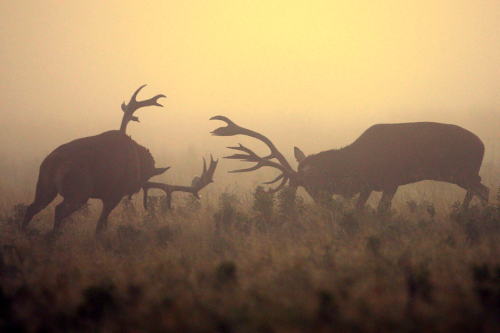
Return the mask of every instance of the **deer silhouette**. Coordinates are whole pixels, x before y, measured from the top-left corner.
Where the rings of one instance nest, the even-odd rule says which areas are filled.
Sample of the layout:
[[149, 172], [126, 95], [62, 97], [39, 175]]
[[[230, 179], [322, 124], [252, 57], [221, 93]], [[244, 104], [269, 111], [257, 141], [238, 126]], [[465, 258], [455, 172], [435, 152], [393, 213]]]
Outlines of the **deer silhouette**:
[[[126, 134], [127, 123], [140, 120], [132, 114], [138, 109], [149, 106], [163, 106], [157, 102], [159, 98], [165, 98], [161, 94], [147, 100], [141, 101], [136, 100], [137, 95], [145, 85], [142, 85], [132, 96], [128, 104], [122, 103], [123, 116], [120, 130], [111, 130], [98, 135], [78, 139], [62, 145], [57, 148], [45, 158], [40, 167], [34, 201], [28, 206], [21, 228], [25, 231], [27, 226], [34, 216], [52, 202], [59, 193], [64, 198], [62, 202], [55, 207], [54, 230], [60, 229], [62, 221], [85, 204], [91, 198], [102, 200], [103, 206], [101, 214], [97, 223], [96, 235], [107, 229], [108, 216], [124, 196], [131, 196], [145, 186], [145, 207], [147, 202], [147, 188], [155, 187], [162, 183], [148, 183], [149, 179], [165, 172], [168, 168], [156, 168], [154, 159], [149, 150], [138, 144]], [[172, 190], [191, 192], [196, 196], [199, 190], [211, 183], [217, 162], [212, 159], [209, 171], [204, 165], [204, 171], [201, 177], [202, 181], [191, 187], [173, 187]], [[161, 184], [167, 187], [172, 185]]]
[[298, 171], [294, 171], [288, 162], [269, 139], [261, 134], [239, 126], [225, 116], [215, 116], [210, 119], [225, 121], [229, 126], [218, 128], [211, 133], [216, 136], [226, 136], [243, 135], [255, 138], [265, 143], [271, 149], [271, 154], [262, 158], [251, 150], [241, 145], [227, 148], [242, 152], [225, 158], [258, 163], [253, 167], [230, 172], [247, 172], [256, 170], [266, 166], [278, 169], [282, 172], [277, 178], [264, 184], [281, 183], [272, 192], [278, 191], [289, 182], [290, 187], [296, 189], [301, 185], [316, 202], [324, 195], [331, 195], [337, 194], [349, 198], [359, 193], [356, 205], [358, 210], [362, 210], [372, 191], [382, 191], [382, 197], [378, 206], [379, 211], [387, 210], [399, 186], [426, 180], [442, 181], [455, 184], [467, 191], [462, 207], [468, 207], [474, 195], [478, 196], [484, 205], [489, 200], [489, 189], [481, 183], [479, 173], [485, 150], [483, 142], [474, 134], [458, 126], [431, 122], [424, 122], [374, 125], [368, 129], [353, 143], [341, 149], [334, 149], [307, 156], [298, 148], [294, 149], [295, 157], [298, 162]]

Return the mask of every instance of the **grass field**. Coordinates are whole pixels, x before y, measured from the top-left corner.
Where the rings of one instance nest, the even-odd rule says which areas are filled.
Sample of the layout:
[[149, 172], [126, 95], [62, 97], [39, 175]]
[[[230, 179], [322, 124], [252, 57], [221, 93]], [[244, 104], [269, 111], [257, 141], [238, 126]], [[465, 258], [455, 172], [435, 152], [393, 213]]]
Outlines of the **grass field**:
[[286, 190], [273, 197], [259, 187], [253, 192], [226, 192], [208, 195], [201, 202], [186, 196], [177, 196], [172, 211], [165, 210], [163, 197], [150, 197], [150, 209], [146, 212], [140, 205], [140, 196], [132, 201], [124, 200], [110, 216], [110, 230], [100, 238], [93, 237], [100, 206], [87, 206], [66, 221], [61, 233], [51, 233], [54, 210], [53, 204], [34, 218], [26, 235], [17, 230], [27, 204], [11, 199], [3, 201], [0, 213], [0, 332], [164, 332], [168, 331], [241, 332], [423, 332], [497, 332], [500, 328], [500, 203], [494, 193], [488, 207], [473, 206], [467, 211], [461, 211], [459, 204], [437, 209], [435, 204], [415, 198], [398, 204], [396, 208], [381, 217], [369, 206], [363, 216], [352, 211], [352, 203], [336, 199], [317, 205], [299, 198], [294, 200]]

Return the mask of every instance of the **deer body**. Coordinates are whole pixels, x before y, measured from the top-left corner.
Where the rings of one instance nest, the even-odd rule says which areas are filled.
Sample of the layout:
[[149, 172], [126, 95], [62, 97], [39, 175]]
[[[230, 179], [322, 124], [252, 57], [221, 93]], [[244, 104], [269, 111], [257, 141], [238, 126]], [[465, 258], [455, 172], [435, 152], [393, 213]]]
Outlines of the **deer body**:
[[487, 201], [487, 188], [480, 184], [479, 172], [484, 154], [484, 144], [476, 135], [458, 126], [431, 122], [418, 122], [420, 123], [381, 124], [372, 126], [350, 145], [338, 150], [330, 150], [309, 156], [300, 161], [298, 169], [298, 176], [305, 188], [314, 197], [323, 192], [329, 194], [339, 194], [345, 197], [350, 197], [361, 192], [357, 205], [363, 207], [371, 191], [383, 191], [386, 197], [380, 203], [387, 205], [399, 186], [426, 180], [442, 181], [455, 184], [478, 195], [482, 199]]
[[143, 184], [152, 177], [163, 172], [165, 169], [156, 169], [154, 159], [147, 149], [138, 144], [124, 133], [116, 130], [107, 132], [94, 136], [81, 138], [60, 146], [47, 156], [41, 165], [34, 202], [28, 208], [23, 225], [24, 229], [33, 216], [48, 205], [59, 194], [64, 198], [63, 202], [56, 207], [55, 229], [59, 228], [62, 220], [78, 209], [91, 198], [103, 200], [103, 213], [98, 224], [98, 230], [100, 231], [106, 228], [107, 217], [124, 196], [136, 193], [141, 189]]
[[[109, 131], [98, 135], [79, 139], [60, 146], [47, 156], [41, 166], [40, 177], [50, 177], [44, 182], [52, 182], [57, 189], [59, 194], [64, 197], [75, 192], [84, 192], [89, 198], [102, 199], [115, 196], [119, 192], [122, 196], [137, 193], [141, 188], [142, 184], [155, 174], [154, 159], [147, 149], [141, 146], [125, 134], [119, 131]], [[78, 186], [74, 186], [78, 183], [82, 184]]]
[[[303, 186], [307, 192], [317, 202], [323, 194], [331, 195], [336, 194], [349, 198], [359, 193], [359, 197], [356, 205], [359, 210], [363, 208], [372, 191], [382, 191], [382, 198], [378, 207], [380, 211], [388, 208], [399, 186], [426, 180], [442, 181], [455, 184], [468, 190], [462, 206], [467, 207], [475, 194], [485, 204], [489, 198], [489, 189], [481, 183], [479, 172], [484, 154], [484, 144], [476, 135], [458, 126], [439, 123], [427, 122], [374, 125], [367, 130], [352, 144], [342, 149], [325, 151], [307, 157], [296, 147], [295, 156], [299, 163], [297, 172], [293, 170], [284, 157], [268, 139], [259, 133], [240, 127], [226, 117], [217, 116], [210, 119], [225, 121], [229, 126], [216, 129], [212, 133], [217, 136], [247, 135], [263, 141], [271, 150], [271, 155], [264, 157], [260, 157], [244, 146], [229, 148], [247, 153], [233, 155], [226, 158], [258, 163], [254, 167], [233, 172], [246, 172], [256, 170], [264, 166], [274, 167], [283, 172], [272, 183], [282, 179], [281, 183], [274, 191], [278, 190], [289, 181], [292, 188]], [[279, 163], [271, 160], [276, 158]]]

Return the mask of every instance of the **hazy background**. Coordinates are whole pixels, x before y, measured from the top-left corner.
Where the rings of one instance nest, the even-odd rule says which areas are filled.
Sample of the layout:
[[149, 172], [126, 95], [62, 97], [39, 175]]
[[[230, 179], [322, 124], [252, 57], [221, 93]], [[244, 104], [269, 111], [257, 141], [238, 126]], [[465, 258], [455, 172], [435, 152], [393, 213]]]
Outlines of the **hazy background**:
[[[496, 0], [360, 1], [268, 1], [81, 1], [75, 2], [2, 0], [0, 4], [0, 181], [5, 188], [25, 189], [27, 198], [33, 194], [40, 161], [56, 147], [71, 140], [119, 128], [122, 115], [120, 107], [140, 85], [147, 83], [138, 99], [145, 99], [161, 93], [168, 96], [160, 102], [166, 107], [143, 109], [137, 112], [142, 124], [131, 123], [127, 131], [139, 143], [151, 149], [158, 166], [173, 166], [167, 177], [190, 179], [201, 167], [201, 157], [212, 153], [217, 157], [227, 155], [226, 146], [245, 142], [260, 152], [260, 145], [238, 137], [223, 138], [211, 137], [208, 133], [223, 123], [207, 120], [214, 115], [226, 115], [238, 124], [268, 135], [286, 156], [292, 159], [294, 146], [298, 146], [307, 154], [348, 145], [373, 123], [436, 121], [460, 125], [477, 134], [487, 146], [482, 172], [486, 183], [498, 183], [500, 154], [500, 2]], [[243, 178], [222, 172], [237, 165], [223, 161], [216, 175], [217, 181], [230, 183]]]

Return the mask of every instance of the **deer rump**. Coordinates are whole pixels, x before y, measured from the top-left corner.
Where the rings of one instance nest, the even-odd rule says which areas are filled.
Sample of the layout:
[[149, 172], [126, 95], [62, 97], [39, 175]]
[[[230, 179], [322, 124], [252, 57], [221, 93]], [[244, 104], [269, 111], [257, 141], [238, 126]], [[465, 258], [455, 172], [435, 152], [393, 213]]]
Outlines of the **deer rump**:
[[144, 182], [154, 175], [154, 159], [147, 149], [138, 144], [124, 133], [114, 130], [94, 136], [77, 139], [55, 149], [41, 164], [38, 185], [53, 187], [62, 197], [81, 201], [90, 198], [101, 199], [103, 200], [121, 198], [126, 195], [131, 195], [138, 192]]
[[476, 135], [458, 126], [438, 123], [423, 122], [419, 123], [385, 124], [374, 125], [367, 130], [352, 144], [339, 150], [332, 150], [319, 153], [308, 157], [301, 163], [302, 169], [313, 164], [317, 175], [329, 182], [336, 183], [336, 179], [355, 177], [360, 181], [360, 185], [365, 185], [376, 191], [380, 191], [389, 186], [399, 186], [424, 180], [432, 180], [443, 181], [465, 186], [480, 182], [479, 172], [484, 154], [484, 144]]

